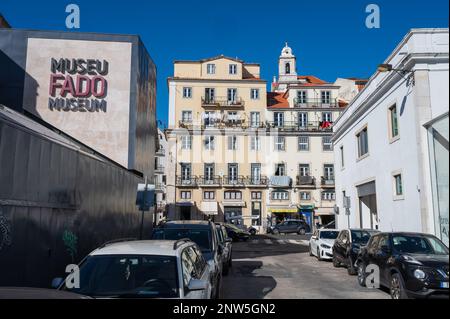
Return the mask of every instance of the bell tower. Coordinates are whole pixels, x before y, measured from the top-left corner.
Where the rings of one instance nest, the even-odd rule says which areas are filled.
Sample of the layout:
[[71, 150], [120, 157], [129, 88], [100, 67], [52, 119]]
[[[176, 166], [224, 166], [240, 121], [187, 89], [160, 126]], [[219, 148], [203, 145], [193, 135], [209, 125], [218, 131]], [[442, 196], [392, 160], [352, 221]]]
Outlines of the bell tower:
[[289, 47], [287, 41], [285, 46], [282, 50], [279, 59], [279, 77], [278, 82], [293, 82], [297, 81], [296, 58], [293, 54], [292, 49]]

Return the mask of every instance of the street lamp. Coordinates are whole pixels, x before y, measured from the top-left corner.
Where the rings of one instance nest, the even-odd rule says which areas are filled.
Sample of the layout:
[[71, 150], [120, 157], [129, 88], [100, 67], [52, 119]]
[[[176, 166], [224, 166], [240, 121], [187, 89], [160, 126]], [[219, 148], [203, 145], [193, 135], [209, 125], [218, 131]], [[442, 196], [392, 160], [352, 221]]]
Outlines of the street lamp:
[[398, 69], [393, 68], [392, 64], [381, 64], [377, 66], [377, 71], [381, 73], [384, 73], [393, 71], [399, 74], [408, 82], [409, 82], [410, 77], [406, 78], [404, 77], [408, 74], [410, 74], [412, 78], [412, 82], [413, 86], [415, 82], [414, 79], [414, 70]]

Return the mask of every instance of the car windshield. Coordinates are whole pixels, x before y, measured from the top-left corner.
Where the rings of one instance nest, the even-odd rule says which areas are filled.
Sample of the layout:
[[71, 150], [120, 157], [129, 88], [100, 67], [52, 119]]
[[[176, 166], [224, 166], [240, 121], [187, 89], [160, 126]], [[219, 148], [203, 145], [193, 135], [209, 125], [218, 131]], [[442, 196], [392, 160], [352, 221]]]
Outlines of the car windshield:
[[174, 298], [178, 297], [178, 279], [176, 258], [171, 256], [154, 256], [150, 255], [146, 256], [116, 255], [109, 255], [107, 256], [93, 256], [87, 258], [80, 268], [80, 287], [75, 289], [63, 288], [64, 290], [88, 296], [100, 298], [104, 297], [117, 298]]
[[188, 229], [158, 229], [154, 231], [153, 239], [161, 240], [176, 240], [186, 238], [188, 238], [195, 242], [200, 248], [202, 252], [211, 252], [211, 243], [210, 232], [205, 229], [194, 229], [196, 230]]
[[321, 231], [320, 234], [320, 238], [323, 239], [336, 239], [339, 233], [338, 231]]
[[398, 236], [393, 236], [392, 240], [393, 246], [396, 251], [401, 253], [412, 254], [424, 254], [445, 255], [449, 254], [448, 248], [437, 239], [433, 237], [424, 236], [404, 235], [400, 235]]
[[352, 242], [356, 244], [365, 245], [367, 244], [372, 234], [371, 232], [363, 230], [351, 230], [351, 232]]

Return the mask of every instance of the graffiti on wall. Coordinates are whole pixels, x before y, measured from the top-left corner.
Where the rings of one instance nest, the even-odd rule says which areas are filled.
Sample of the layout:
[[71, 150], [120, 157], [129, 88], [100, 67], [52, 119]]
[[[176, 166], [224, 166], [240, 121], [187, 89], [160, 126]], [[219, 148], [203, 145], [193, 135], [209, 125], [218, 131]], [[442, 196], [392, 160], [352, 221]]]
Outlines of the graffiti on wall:
[[11, 229], [11, 225], [10, 223], [3, 214], [0, 208], [0, 251], [4, 248], [11, 245], [12, 244]]

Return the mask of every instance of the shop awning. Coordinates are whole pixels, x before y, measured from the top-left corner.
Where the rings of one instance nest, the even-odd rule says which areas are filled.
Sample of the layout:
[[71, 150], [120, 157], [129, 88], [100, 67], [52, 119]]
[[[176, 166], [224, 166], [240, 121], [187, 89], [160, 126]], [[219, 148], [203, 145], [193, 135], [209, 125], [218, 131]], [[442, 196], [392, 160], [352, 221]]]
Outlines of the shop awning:
[[244, 202], [222, 202], [223, 206], [226, 207], [245, 207], [246, 205], [246, 203]]
[[177, 201], [176, 206], [186, 206], [184, 207], [188, 206], [187, 207], [195, 206], [195, 202], [187, 201], [185, 202], [178, 202]]
[[267, 210], [271, 213], [298, 213], [298, 209], [296, 208], [270, 208]]
[[217, 215], [218, 213], [218, 202], [212, 201], [214, 202], [201, 202], [201, 211], [206, 215]]

